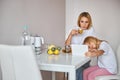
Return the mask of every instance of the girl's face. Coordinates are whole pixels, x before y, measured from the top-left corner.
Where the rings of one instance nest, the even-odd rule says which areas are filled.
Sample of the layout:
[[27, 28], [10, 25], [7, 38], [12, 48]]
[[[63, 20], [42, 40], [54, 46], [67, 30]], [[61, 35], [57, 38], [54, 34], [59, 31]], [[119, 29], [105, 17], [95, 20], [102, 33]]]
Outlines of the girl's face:
[[91, 43], [86, 43], [84, 44], [89, 46], [87, 47], [90, 49], [97, 49], [97, 47], [95, 43], [93, 42], [89, 42]]
[[81, 27], [81, 29], [85, 30], [88, 29], [89, 22], [88, 18], [84, 17], [81, 17], [80, 23]]

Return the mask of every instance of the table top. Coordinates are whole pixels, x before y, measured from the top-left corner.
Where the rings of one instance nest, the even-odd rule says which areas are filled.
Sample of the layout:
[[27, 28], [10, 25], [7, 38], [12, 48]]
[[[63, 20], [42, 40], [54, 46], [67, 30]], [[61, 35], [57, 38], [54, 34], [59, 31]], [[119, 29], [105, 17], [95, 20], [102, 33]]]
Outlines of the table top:
[[73, 56], [72, 54], [66, 53], [62, 53], [62, 52], [58, 55], [50, 55], [46, 53], [48, 52], [43, 52], [42, 54], [38, 55], [37, 54], [37, 59], [38, 65], [43, 66], [49, 66], [50, 68], [50, 66], [54, 67], [52, 66], [57, 67], [65, 67], [68, 68], [66, 67], [77, 69], [78, 68], [90, 60], [90, 58], [82, 56]]

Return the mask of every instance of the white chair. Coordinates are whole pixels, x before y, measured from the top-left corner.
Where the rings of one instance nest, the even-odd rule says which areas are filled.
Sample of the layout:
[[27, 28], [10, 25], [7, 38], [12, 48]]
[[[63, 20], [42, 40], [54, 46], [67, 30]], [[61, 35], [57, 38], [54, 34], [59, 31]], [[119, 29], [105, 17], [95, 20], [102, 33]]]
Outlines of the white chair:
[[120, 80], [120, 46], [119, 44], [117, 51], [117, 57], [118, 69], [118, 74], [117, 75], [113, 75], [101, 76], [96, 77], [95, 80]]
[[32, 49], [30, 46], [16, 46], [4, 45], [0, 45], [0, 62], [2, 74], [2, 80], [42, 80], [41, 74], [37, 64], [36, 61], [36, 59]]

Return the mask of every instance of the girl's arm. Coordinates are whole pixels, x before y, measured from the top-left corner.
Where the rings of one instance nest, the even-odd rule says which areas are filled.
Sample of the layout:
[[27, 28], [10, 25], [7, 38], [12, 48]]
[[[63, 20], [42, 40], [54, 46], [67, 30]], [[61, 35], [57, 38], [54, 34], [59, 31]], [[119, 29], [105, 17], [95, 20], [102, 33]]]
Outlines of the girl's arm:
[[65, 45], [70, 45], [71, 44], [71, 40], [73, 35], [77, 35], [78, 34], [78, 30], [73, 29], [70, 33], [68, 37], [65, 42]]
[[84, 54], [87, 56], [90, 57], [97, 57], [103, 54], [105, 52], [103, 50], [91, 49], [93, 50], [90, 50]]

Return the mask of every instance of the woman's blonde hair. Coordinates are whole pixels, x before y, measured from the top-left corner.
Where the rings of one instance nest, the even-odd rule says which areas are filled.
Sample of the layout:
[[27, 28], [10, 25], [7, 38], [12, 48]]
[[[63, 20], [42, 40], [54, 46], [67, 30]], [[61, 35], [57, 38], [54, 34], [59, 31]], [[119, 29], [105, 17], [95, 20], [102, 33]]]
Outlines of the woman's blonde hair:
[[84, 44], [92, 42], [95, 43], [95, 44], [98, 50], [99, 47], [99, 44], [97, 44], [101, 42], [104, 41], [92, 36], [87, 36], [89, 37], [86, 37], [83, 43]]
[[78, 19], [77, 24], [80, 28], [81, 26], [80, 21], [82, 17], [84, 17], [88, 18], [88, 22], [89, 20], [88, 24], [89, 22], [88, 29], [92, 26], [92, 20], [90, 14], [87, 12], [83, 12], [79, 15]]

